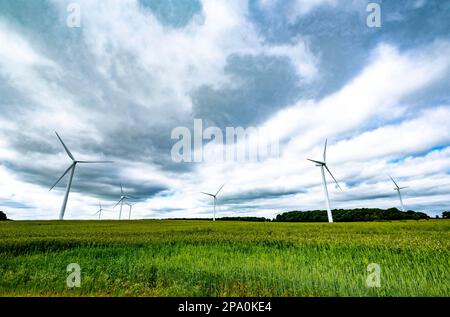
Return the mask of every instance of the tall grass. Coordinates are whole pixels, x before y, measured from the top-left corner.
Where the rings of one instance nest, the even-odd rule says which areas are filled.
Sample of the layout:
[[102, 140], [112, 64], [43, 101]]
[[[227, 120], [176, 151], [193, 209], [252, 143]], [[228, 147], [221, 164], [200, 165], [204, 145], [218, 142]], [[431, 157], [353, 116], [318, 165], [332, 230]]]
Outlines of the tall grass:
[[[8, 222], [0, 224], [0, 296], [450, 296], [450, 221], [443, 220], [366, 223], [336, 223], [332, 224], [288, 223], [213, 222], [202, 221], [121, 221]], [[69, 289], [66, 285], [66, 268], [69, 263], [78, 263], [81, 267], [81, 288]], [[366, 284], [368, 263], [378, 263], [381, 267], [381, 288], [369, 288]]]

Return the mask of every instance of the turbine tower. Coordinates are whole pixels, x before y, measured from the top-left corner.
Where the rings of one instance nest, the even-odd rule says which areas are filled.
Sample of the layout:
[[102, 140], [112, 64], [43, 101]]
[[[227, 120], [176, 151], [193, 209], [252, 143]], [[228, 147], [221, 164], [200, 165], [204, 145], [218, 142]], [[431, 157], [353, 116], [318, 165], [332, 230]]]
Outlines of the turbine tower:
[[330, 204], [329, 196], [328, 192], [326, 179], [325, 174], [325, 169], [326, 169], [335, 182], [339, 189], [342, 191], [342, 190], [337, 181], [331, 172], [326, 163], [327, 140], [326, 139], [323, 155], [323, 161], [319, 161], [310, 159], [306, 159], [316, 164], [316, 166], [320, 167], [322, 176], [324, 194], [325, 194], [327, 213], [329, 223], [333, 223], [333, 219]]
[[405, 211], [402, 199], [401, 192], [402, 189], [406, 189], [408, 187], [399, 187], [399, 186], [391, 176], [390, 177], [390, 178], [394, 184], [395, 186], [394, 190], [397, 191], [400, 202], [401, 207], [401, 211]]
[[223, 184], [216, 193], [216, 194], [207, 193], [205, 192], [201, 192], [202, 194], [207, 195], [213, 197], [213, 202], [214, 210], [213, 217], [213, 221], [215, 221], [216, 211], [216, 205], [217, 197], [220, 191], [221, 191], [225, 184]]
[[129, 207], [129, 216], [128, 220], [131, 220], [131, 216], [132, 208], [135, 204], [127, 203], [127, 204]]
[[50, 189], [49, 191], [51, 191], [60, 181], [66, 174], [70, 172], [69, 179], [67, 185], [65, 194], [61, 208], [59, 216], [59, 220], [63, 220], [65, 212], [69, 194], [73, 178], [74, 173], [77, 163], [84, 164], [109, 163], [112, 163], [112, 161], [82, 161], [76, 160], [63, 141], [56, 131], [55, 133], [57, 137], [64, 148], [67, 154], [72, 161], [72, 163], [69, 167], [55, 183]]
[[120, 184], [121, 194], [121, 196], [119, 200], [114, 206], [113, 208], [114, 208], [120, 204], [120, 207], [119, 220], [121, 220], [121, 216], [123, 207], [124, 201], [130, 199], [128, 198], [133, 198], [132, 196], [128, 195], [125, 194], [123, 190], [122, 184]]

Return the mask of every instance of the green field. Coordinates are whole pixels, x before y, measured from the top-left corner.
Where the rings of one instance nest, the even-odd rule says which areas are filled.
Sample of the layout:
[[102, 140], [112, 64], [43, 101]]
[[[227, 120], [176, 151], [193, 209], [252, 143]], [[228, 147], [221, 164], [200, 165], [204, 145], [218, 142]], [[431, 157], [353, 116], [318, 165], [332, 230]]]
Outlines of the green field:
[[[0, 222], [0, 296], [450, 296], [450, 220], [440, 220], [366, 223], [269, 223], [190, 221], [66, 221]], [[78, 263], [81, 268], [81, 287], [69, 289], [66, 284], [67, 273], [66, 268], [69, 263]], [[366, 284], [368, 263], [378, 263], [381, 267], [381, 288], [369, 288]]]

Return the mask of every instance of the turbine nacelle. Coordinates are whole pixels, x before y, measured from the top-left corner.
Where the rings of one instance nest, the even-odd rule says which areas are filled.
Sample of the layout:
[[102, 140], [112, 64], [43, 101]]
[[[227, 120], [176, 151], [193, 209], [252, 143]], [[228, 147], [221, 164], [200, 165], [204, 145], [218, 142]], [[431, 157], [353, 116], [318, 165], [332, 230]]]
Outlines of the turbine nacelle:
[[310, 159], [306, 159], [316, 164], [316, 166], [321, 167], [319, 166], [324, 166], [327, 164], [324, 162], [318, 161]]
[[392, 177], [393, 176], [389, 176], [392, 181], [393, 182], [395, 186], [394, 190], [399, 191], [403, 189], [409, 188], [407, 186], [403, 187], [400, 187], [397, 183]]

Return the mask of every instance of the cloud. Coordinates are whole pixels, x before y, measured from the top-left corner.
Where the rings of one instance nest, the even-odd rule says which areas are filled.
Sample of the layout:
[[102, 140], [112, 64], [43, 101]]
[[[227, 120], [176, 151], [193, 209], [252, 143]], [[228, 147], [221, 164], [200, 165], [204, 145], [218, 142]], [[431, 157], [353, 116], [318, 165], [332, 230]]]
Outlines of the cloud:
[[273, 10], [281, 6], [286, 10], [284, 10], [287, 18], [290, 23], [294, 23], [297, 19], [309, 13], [316, 8], [325, 5], [332, 6], [336, 6], [339, 0], [294, 0], [290, 1], [268, 0], [260, 0], [259, 2], [261, 7], [266, 10]]

